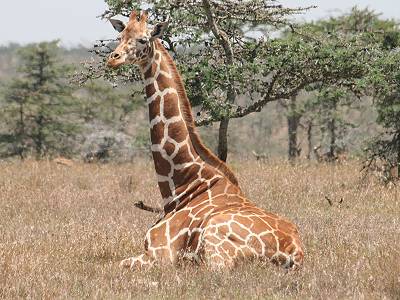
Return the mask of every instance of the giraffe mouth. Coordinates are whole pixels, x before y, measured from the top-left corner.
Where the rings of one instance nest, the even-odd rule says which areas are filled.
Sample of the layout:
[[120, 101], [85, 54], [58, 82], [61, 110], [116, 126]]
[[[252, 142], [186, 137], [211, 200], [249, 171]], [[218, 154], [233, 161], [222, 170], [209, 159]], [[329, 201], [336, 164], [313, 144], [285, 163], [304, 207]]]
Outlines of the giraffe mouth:
[[121, 59], [118, 60], [114, 59], [109, 59], [107, 62], [107, 66], [113, 68], [117, 68], [123, 64], [124, 64], [125, 61]]

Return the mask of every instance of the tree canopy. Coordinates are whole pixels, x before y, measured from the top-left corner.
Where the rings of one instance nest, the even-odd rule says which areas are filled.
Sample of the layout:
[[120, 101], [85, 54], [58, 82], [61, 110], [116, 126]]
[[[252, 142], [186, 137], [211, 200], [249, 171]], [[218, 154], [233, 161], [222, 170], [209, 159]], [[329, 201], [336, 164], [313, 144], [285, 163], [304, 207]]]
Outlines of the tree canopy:
[[[286, 8], [274, 1], [259, 0], [247, 1], [211, 1], [205, 0], [181, 1], [177, 0], [173, 1], [154, 0], [146, 1], [146, 5], [151, 11], [150, 23], [169, 17], [170, 26], [164, 37], [165, 45], [172, 53], [183, 76], [191, 103], [201, 107], [196, 123], [200, 126], [220, 121], [218, 154], [222, 159], [226, 159], [227, 149], [227, 133], [229, 119], [242, 117], [261, 110], [269, 102], [289, 98], [305, 88], [314, 87], [319, 84], [348, 86], [355, 89], [357, 79], [365, 77], [371, 57], [376, 50], [365, 43], [364, 37], [360, 35], [342, 35], [341, 33], [322, 30], [323, 24], [296, 25], [289, 20], [291, 15], [306, 12], [308, 8]], [[128, 16], [131, 10], [143, 8], [139, 3], [114, 0], [106, 0], [110, 8], [104, 13], [103, 18], [110, 18], [118, 14]], [[113, 49], [108, 41], [101, 41], [96, 48], [98, 54], [105, 56]], [[135, 69], [128, 67], [117, 71], [120, 75], [136, 80]], [[103, 74], [108, 78], [116, 72], [102, 69]]]

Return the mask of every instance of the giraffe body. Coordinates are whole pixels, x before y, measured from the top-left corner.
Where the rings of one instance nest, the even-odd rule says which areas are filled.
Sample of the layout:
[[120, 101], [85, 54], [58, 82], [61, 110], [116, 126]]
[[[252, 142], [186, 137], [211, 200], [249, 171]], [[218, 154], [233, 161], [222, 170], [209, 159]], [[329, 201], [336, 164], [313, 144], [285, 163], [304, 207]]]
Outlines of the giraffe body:
[[296, 227], [288, 221], [274, 214], [264, 211], [245, 198], [239, 188], [224, 178], [218, 178], [207, 193], [201, 193], [176, 210], [168, 213], [151, 228], [146, 235], [146, 251], [139, 261], [136, 257], [122, 261], [122, 265], [134, 268], [140, 268], [144, 265], [151, 265], [156, 261], [161, 261], [176, 264], [183, 260], [188, 259], [207, 264], [210, 268], [232, 267], [240, 260], [258, 258], [264, 260], [270, 260], [287, 268], [300, 266], [303, 259], [303, 252]]
[[244, 197], [235, 177], [228, 167], [205, 147], [196, 133], [190, 106], [181, 78], [171, 57], [157, 38], [164, 28], [156, 26], [151, 34], [147, 29], [147, 14], [143, 13], [138, 21], [134, 11], [127, 26], [113, 22], [114, 28], [122, 30], [121, 42], [109, 59], [108, 66], [115, 67], [127, 63], [139, 64], [143, 76], [149, 111], [151, 140], [151, 147], [164, 207], [164, 216], [147, 231], [145, 243], [145, 253], [137, 257], [129, 258], [121, 262], [122, 266], [137, 268], [152, 266], [156, 261], [175, 264], [186, 259], [192, 259], [199, 263], [204, 263], [212, 268], [233, 267], [239, 260], [253, 258], [268, 260], [288, 268], [297, 267], [302, 264], [304, 254], [296, 225], [274, 214], [266, 212]]

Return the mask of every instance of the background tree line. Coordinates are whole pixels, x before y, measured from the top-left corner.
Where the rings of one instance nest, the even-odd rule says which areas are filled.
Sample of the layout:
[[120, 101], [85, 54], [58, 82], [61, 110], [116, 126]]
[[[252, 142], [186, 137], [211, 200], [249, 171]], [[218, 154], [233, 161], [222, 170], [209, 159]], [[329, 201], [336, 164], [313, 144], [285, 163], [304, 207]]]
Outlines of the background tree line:
[[[197, 126], [204, 126], [202, 135], [223, 161], [227, 159], [228, 150], [241, 154], [253, 151], [273, 156], [283, 152], [285, 139], [288, 158], [293, 161], [300, 156], [334, 161], [342, 151], [358, 155], [366, 151], [370, 167], [376, 158], [381, 158], [393, 165], [400, 164], [399, 53], [399, 27], [396, 21], [383, 19], [380, 15], [367, 9], [354, 8], [349, 12], [339, 16], [308, 23], [297, 24], [292, 22], [290, 16], [300, 12], [306, 12], [307, 8], [285, 8], [273, 1], [170, 1], [146, 1], [152, 12], [152, 22], [170, 15], [170, 25], [165, 37], [165, 45], [171, 51], [183, 76], [190, 100], [195, 108]], [[71, 67], [60, 61], [65, 55], [65, 50], [59, 49], [56, 42], [31, 45], [18, 50], [19, 65], [14, 76], [3, 87], [0, 102], [4, 112], [0, 141], [2, 156], [24, 156], [33, 155], [39, 158], [51, 155], [85, 155], [96, 147], [110, 149], [114, 144], [119, 158], [118, 148], [142, 150], [147, 148], [146, 112], [143, 105], [138, 75], [134, 66], [112, 71], [104, 67], [103, 60], [113, 48], [113, 40], [98, 42], [92, 50], [95, 59], [87, 62], [83, 69], [74, 64], [75, 72], [74, 80], [79, 86], [70, 83]], [[134, 2], [107, 0], [109, 8], [102, 17], [109, 18], [117, 14], [128, 15], [133, 8], [140, 9], [140, 5]]]
[[141, 104], [130, 97], [130, 92], [126, 89], [114, 90], [111, 84], [98, 80], [90, 80], [83, 88], [71, 83], [71, 77], [82, 59], [87, 56], [88, 49], [80, 49], [66, 50], [59, 47], [59, 41], [51, 41], [24, 46], [12, 45], [0, 49], [4, 56], [10, 56], [15, 63], [1, 62], [4, 69], [14, 69], [14, 75], [2, 74], [2, 82], [0, 98], [0, 105], [2, 113], [0, 136], [0, 156], [4, 158], [17, 156], [23, 159], [31, 156], [37, 159], [59, 156], [89, 158], [94, 155], [102, 155], [104, 159], [110, 157], [110, 150], [114, 147], [115, 157], [127, 152], [130, 147], [134, 148], [135, 139], [125, 133], [128, 125], [129, 114]]

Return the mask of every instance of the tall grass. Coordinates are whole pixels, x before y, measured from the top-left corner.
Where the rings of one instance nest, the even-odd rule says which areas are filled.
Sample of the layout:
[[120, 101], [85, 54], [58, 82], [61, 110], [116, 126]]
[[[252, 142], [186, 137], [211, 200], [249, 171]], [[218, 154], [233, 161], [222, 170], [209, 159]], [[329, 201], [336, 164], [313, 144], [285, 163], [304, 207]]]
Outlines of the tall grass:
[[158, 205], [159, 194], [151, 161], [142, 160], [130, 165], [86, 165], [77, 163], [70, 167], [48, 162], [28, 162], [0, 163], [0, 298], [170, 298], [209, 298], [328, 299], [400, 299], [400, 190], [399, 186], [385, 187], [373, 180], [360, 181], [359, 167], [355, 162], [337, 166], [300, 164], [294, 167], [282, 162], [259, 163], [252, 161], [235, 161], [233, 167], [247, 196], [265, 209], [284, 215], [299, 226], [306, 251], [304, 267], [296, 272], [287, 272], [272, 265], [253, 262], [241, 264], [231, 272], [212, 273], [202, 268], [190, 265], [175, 269], [168, 267], [156, 267], [146, 272], [134, 272], [120, 269], [118, 265], [120, 260], [142, 252], [145, 232], [158, 216], [133, 208], [133, 202], [140, 200], [154, 206]]

